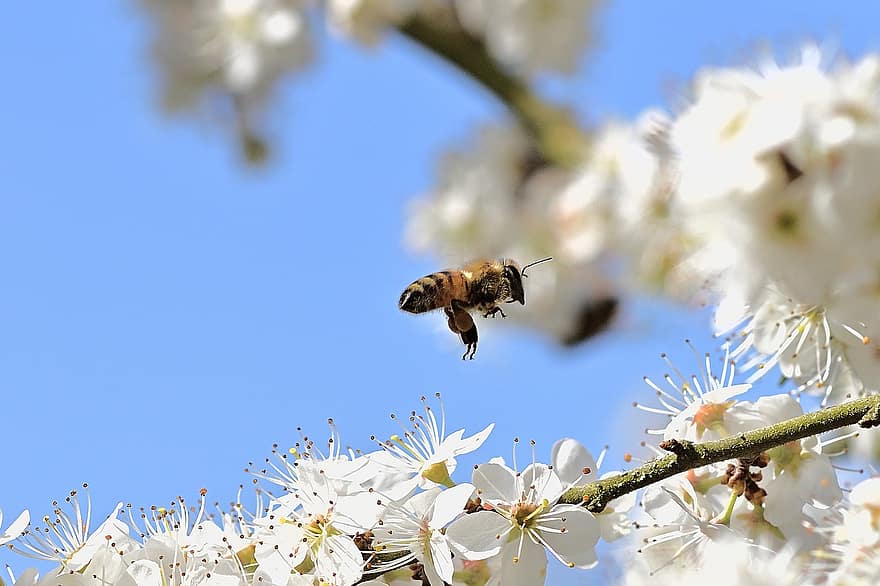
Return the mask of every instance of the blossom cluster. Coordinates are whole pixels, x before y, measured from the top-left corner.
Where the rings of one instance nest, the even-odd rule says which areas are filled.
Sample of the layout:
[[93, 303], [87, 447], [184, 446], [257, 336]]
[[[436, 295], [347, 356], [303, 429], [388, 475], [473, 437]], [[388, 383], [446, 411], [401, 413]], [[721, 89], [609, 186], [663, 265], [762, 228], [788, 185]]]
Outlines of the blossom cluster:
[[[838, 430], [835, 437], [824, 439], [810, 438], [789, 442], [753, 456], [695, 468], [648, 487], [640, 499], [641, 519], [634, 515], [637, 563], [628, 566], [621, 583], [630, 586], [662, 584], [704, 584], [708, 578], [721, 585], [749, 584], [863, 586], [875, 583], [880, 575], [880, 525], [877, 514], [880, 497], [880, 483], [876, 477], [859, 481], [845, 498], [841, 480], [850, 471], [832, 462], [843, 453], [838, 448], [850, 435]], [[636, 404], [642, 410], [666, 416], [666, 426], [648, 432], [669, 441], [712, 441], [788, 420], [804, 412], [793, 394], [764, 395], [753, 402], [737, 398], [750, 390], [751, 383], [734, 384], [735, 365], [728, 357], [722, 375], [715, 377], [707, 357], [701, 376], [667, 375], [664, 386], [645, 379], [655, 394], [658, 405]]]
[[254, 122], [282, 81], [302, 71], [313, 62], [316, 49], [313, 12], [325, 19], [331, 31], [368, 48], [378, 43], [390, 31], [417, 16], [457, 29], [483, 43], [487, 52], [505, 66], [524, 76], [539, 71], [573, 72], [589, 38], [589, 17], [595, 5], [581, 0], [303, 0], [140, 0], [156, 22], [152, 47], [163, 81], [163, 106], [171, 111], [199, 110], [208, 105], [220, 110], [222, 118], [234, 120], [242, 137], [255, 139]]
[[405, 567], [431, 586], [455, 583], [461, 576], [492, 572], [506, 584], [534, 585], [544, 580], [548, 553], [570, 567], [588, 568], [598, 563], [594, 548], [600, 536], [616, 536], [627, 532], [620, 517], [608, 513], [597, 517], [579, 505], [558, 502], [568, 488], [596, 479], [596, 462], [587, 450], [573, 439], [557, 442], [550, 465], [533, 461], [521, 471], [497, 458], [474, 468], [470, 483], [456, 483], [450, 478], [456, 467], [456, 457], [481, 447], [494, 425], [466, 438], [463, 429], [447, 435], [445, 418], [425, 403], [424, 414], [410, 413], [409, 426], [368, 453], [342, 449], [334, 425], [325, 451], [306, 436], [286, 453], [275, 451], [262, 469], [250, 471], [266, 485], [259, 490], [256, 509], [249, 513], [239, 500], [229, 511], [208, 512], [205, 490], [195, 508], [180, 498], [169, 507], [153, 507], [138, 513], [120, 503], [100, 527], [90, 528], [91, 506], [82, 506], [76, 490], [43, 519], [45, 526], [30, 526], [26, 511], [0, 535], [1, 543], [24, 555], [58, 563], [57, 568], [42, 578], [32, 569], [11, 578], [17, 585], [118, 584], [329, 585], [386, 584], [377, 580]]
[[[43, 519], [44, 526], [31, 526], [27, 510], [0, 533], [0, 541], [23, 555], [57, 563], [57, 567], [42, 578], [34, 569], [11, 576], [13, 584], [28, 586], [81, 585], [224, 585], [333, 586], [399, 584], [415, 578], [428, 586], [490, 584], [533, 586], [545, 582], [549, 557], [570, 568], [590, 569], [597, 565], [596, 543], [624, 538], [637, 553], [629, 553], [621, 585], [703, 583], [723, 559], [721, 584], [749, 583], [859, 585], [874, 584], [880, 570], [880, 478], [862, 479], [845, 499], [834, 445], [846, 439], [846, 433], [822, 440], [813, 437], [792, 441], [759, 453], [698, 467], [619, 497], [594, 514], [582, 505], [577, 488], [621, 473], [598, 474], [605, 452], [596, 458], [577, 440], [566, 438], [554, 443], [548, 464], [537, 461], [533, 441], [530, 463], [520, 469], [515, 446], [511, 466], [498, 456], [473, 466], [468, 483], [453, 481], [458, 457], [479, 449], [493, 430], [493, 424], [468, 437], [463, 429], [447, 434], [442, 402], [439, 416], [423, 397], [423, 413], [411, 412], [398, 433], [368, 452], [343, 448], [332, 419], [331, 436], [323, 450], [306, 435], [287, 451], [276, 450], [253, 474], [260, 483], [255, 510], [249, 512], [239, 499], [228, 509], [209, 513], [204, 489], [196, 507], [179, 498], [169, 506], [135, 510], [120, 503], [105, 521], [92, 530], [90, 503], [82, 507], [76, 490]], [[736, 367], [728, 352], [720, 374], [714, 373], [708, 354], [695, 375], [683, 376], [675, 367], [662, 385], [646, 379], [657, 404], [636, 404], [640, 409], [664, 416], [663, 425], [647, 432], [659, 440], [705, 442], [758, 429], [804, 414], [796, 396], [788, 393], [741, 400], [752, 384], [736, 382]], [[662, 443], [646, 445], [660, 456]]]
[[678, 299], [699, 300], [714, 306], [716, 332], [734, 341], [733, 355], [757, 378], [777, 367], [782, 376], [829, 404], [875, 391], [880, 374], [880, 325], [872, 318], [880, 313], [880, 246], [877, 239], [880, 204], [875, 161], [880, 150], [880, 55], [869, 55], [857, 61], [828, 64], [817, 46], [807, 46], [796, 61], [786, 65], [767, 60], [758, 68], [705, 69], [695, 79], [690, 103], [674, 116], [650, 110], [632, 124], [612, 123], [597, 133], [585, 164], [573, 172], [535, 161], [528, 142], [516, 129], [485, 129], [474, 148], [447, 156], [436, 188], [414, 206], [408, 234], [413, 249], [439, 252], [452, 264], [462, 256], [497, 255], [526, 259], [554, 256], [555, 263], [542, 268], [541, 278], [529, 282], [532, 311], [527, 307], [515, 319], [538, 322], [564, 340], [590, 299], [601, 299], [635, 287], [660, 289]]
[[[590, 181], [542, 161], [532, 148], [525, 134], [514, 126], [485, 126], [465, 149], [448, 152], [440, 161], [437, 184], [431, 192], [413, 202], [405, 237], [410, 247], [419, 252], [439, 252], [450, 267], [459, 266], [474, 258], [514, 258], [526, 262], [552, 255], [553, 262], [541, 265], [539, 277], [529, 280], [526, 306], [511, 314], [511, 321], [544, 331], [565, 344], [575, 344], [589, 335], [591, 312], [601, 308], [597, 300], [612, 300], [616, 288], [608, 276], [610, 225], [606, 216], [612, 210], [599, 201], [591, 202], [574, 201], [573, 195]], [[588, 217], [580, 211], [589, 208]]]

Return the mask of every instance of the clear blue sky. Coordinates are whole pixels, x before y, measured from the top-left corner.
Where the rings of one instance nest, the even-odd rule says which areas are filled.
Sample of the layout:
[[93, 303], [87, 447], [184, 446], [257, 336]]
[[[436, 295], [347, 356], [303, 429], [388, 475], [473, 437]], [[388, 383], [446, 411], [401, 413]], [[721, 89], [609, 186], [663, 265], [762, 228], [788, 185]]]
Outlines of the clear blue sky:
[[[233, 497], [249, 460], [262, 461], [274, 441], [286, 446], [296, 440], [296, 425], [324, 438], [326, 417], [334, 416], [347, 443], [368, 449], [370, 436], [393, 433], [387, 414], [417, 408], [419, 395], [442, 391], [453, 429], [498, 424], [482, 455], [509, 455], [512, 436], [538, 439], [541, 458], [558, 437], [575, 436], [591, 448], [614, 444], [607, 466], [619, 468], [623, 451], [637, 449], [638, 433], [626, 427], [633, 399], [646, 396], [640, 377], [664, 372], [657, 355], [668, 350], [690, 369], [681, 339], [709, 340], [707, 318], [644, 300], [627, 304], [615, 332], [573, 351], [562, 352], [539, 336], [509, 330], [484, 337], [478, 359], [464, 364], [430, 321], [401, 314], [395, 305], [401, 289], [414, 278], [437, 268], [433, 259], [412, 257], [401, 244], [406, 202], [431, 186], [435, 156], [481, 122], [504, 115], [499, 106], [456, 73], [399, 39], [368, 53], [335, 39], [321, 38], [320, 64], [287, 88], [270, 120], [280, 150], [270, 168], [258, 172], [242, 167], [225, 135], [187, 120], [168, 121], [155, 108], [156, 83], [147, 56], [147, 22], [132, 2], [13, 2], [6, 6], [0, 41], [0, 65], [5, 79], [0, 97], [0, 430], [0, 505], [8, 518], [27, 507], [37, 519], [72, 488], [89, 481], [97, 519], [109, 514], [116, 499], [139, 505], [164, 504], [179, 494], [193, 499], [201, 486], [223, 504]], [[547, 83], [548, 91], [571, 100], [586, 118], [631, 117], [647, 106], [666, 104], [700, 64], [742, 62], [764, 40], [784, 50], [810, 38], [835, 40], [845, 53], [856, 55], [880, 47], [876, 4], [791, 1], [718, 3], [610, 1], [596, 25], [599, 47], [575, 80]], [[25, 560], [3, 553], [0, 558], [21, 571]], [[603, 582], [600, 570], [575, 582]]]

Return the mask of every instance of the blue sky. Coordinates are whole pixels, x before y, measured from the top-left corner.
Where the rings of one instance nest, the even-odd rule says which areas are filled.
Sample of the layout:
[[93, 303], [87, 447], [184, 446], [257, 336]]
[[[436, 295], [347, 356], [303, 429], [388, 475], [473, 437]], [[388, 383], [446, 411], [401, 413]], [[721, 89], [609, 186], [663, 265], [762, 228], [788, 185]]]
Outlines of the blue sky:
[[[710, 347], [707, 317], [644, 299], [628, 301], [614, 332], [572, 351], [561, 351], [539, 336], [506, 328], [483, 337], [476, 361], [460, 362], [459, 348], [438, 335], [430, 317], [412, 318], [395, 307], [400, 290], [411, 280], [438, 267], [432, 259], [412, 256], [401, 245], [406, 203], [431, 186], [436, 154], [467, 136], [472, 126], [505, 114], [485, 93], [445, 66], [397, 38], [368, 53], [332, 38], [321, 38], [319, 65], [287, 86], [268, 118], [279, 149], [270, 167], [256, 171], [240, 164], [232, 142], [217, 129], [188, 119], [168, 120], [156, 108], [157, 83], [147, 57], [147, 21], [132, 3], [13, 3], [6, 7], [0, 61], [7, 80], [0, 98], [0, 420], [1, 507], [8, 518], [26, 507], [38, 518], [72, 488], [89, 481], [96, 518], [105, 516], [118, 499], [138, 505], [165, 504], [179, 494], [193, 499], [202, 486], [221, 504], [233, 498], [249, 460], [262, 461], [274, 442], [289, 446], [299, 424], [317, 438], [326, 435], [325, 419], [334, 416], [346, 443], [368, 449], [370, 436], [394, 433], [387, 414], [417, 408], [420, 395], [442, 391], [451, 426], [479, 430], [492, 420], [498, 424], [482, 455], [509, 455], [513, 436], [537, 439], [540, 458], [557, 438], [572, 435], [593, 449], [612, 443], [607, 468], [621, 467], [621, 453], [638, 448], [629, 404], [643, 394], [642, 374], [662, 375], [659, 352], [668, 351], [690, 368], [684, 337]], [[784, 52], [809, 39], [828, 40], [852, 56], [878, 48], [874, 3], [740, 2], [725, 7], [703, 2], [610, 1], [597, 22], [597, 49], [574, 80], [546, 80], [547, 91], [574, 104], [585, 119], [630, 118], [646, 107], [669, 104], [699, 65], [741, 63], [766, 41]], [[0, 560], [23, 570], [25, 561], [3, 552]], [[602, 581], [601, 570], [574, 582]]]

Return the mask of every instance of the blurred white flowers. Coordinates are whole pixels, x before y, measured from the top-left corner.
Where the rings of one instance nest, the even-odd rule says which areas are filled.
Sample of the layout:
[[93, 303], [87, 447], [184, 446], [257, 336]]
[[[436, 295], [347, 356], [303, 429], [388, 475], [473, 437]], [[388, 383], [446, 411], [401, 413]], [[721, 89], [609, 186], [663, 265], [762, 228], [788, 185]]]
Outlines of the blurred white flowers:
[[670, 146], [675, 153], [678, 178], [675, 197], [695, 252], [703, 248], [713, 251], [696, 257], [691, 267], [720, 293], [719, 327], [727, 329], [744, 319], [742, 352], [751, 351], [751, 365], [766, 370], [778, 362], [784, 374], [807, 389], [812, 386], [836, 400], [864, 391], [860, 381], [875, 380], [878, 360], [871, 341], [878, 325], [870, 321], [878, 312], [877, 242], [876, 219], [880, 204], [875, 161], [880, 151], [880, 59], [872, 55], [854, 63], [825, 68], [819, 48], [808, 46], [802, 52], [800, 62], [785, 67], [769, 61], [757, 71], [725, 69], [703, 71], [694, 85], [694, 103], [670, 124]]
[[[588, 226], [562, 230], [565, 204], [558, 204], [555, 196], [573, 180], [572, 174], [546, 164], [528, 145], [525, 135], [513, 127], [483, 127], [471, 145], [462, 151], [450, 151], [441, 161], [437, 186], [434, 191], [413, 203], [406, 235], [407, 241], [414, 250], [439, 252], [450, 267], [460, 266], [471, 259], [510, 257], [524, 263], [548, 256], [554, 256], [553, 262], [541, 265], [540, 278], [529, 279], [526, 284], [526, 305], [509, 314], [511, 319], [545, 331], [564, 343], [573, 344], [602, 330], [615, 311], [614, 289], [608, 276], [604, 233], [611, 228], [605, 218], [592, 216]], [[580, 251], [570, 241], [591, 239], [597, 242], [591, 251]]]
[[157, 28], [153, 46], [164, 80], [164, 103], [172, 110], [197, 106], [207, 94], [227, 95], [248, 105], [262, 102], [284, 74], [301, 69], [310, 62], [312, 52], [309, 27], [303, 0], [142, 0], [155, 16]]
[[571, 73], [576, 69], [578, 62], [591, 38], [590, 29], [590, 17], [597, 4], [590, 0], [456, 0], [455, 5], [460, 18], [468, 29], [485, 40], [489, 52], [504, 64], [525, 73], [532, 73], [544, 70]]

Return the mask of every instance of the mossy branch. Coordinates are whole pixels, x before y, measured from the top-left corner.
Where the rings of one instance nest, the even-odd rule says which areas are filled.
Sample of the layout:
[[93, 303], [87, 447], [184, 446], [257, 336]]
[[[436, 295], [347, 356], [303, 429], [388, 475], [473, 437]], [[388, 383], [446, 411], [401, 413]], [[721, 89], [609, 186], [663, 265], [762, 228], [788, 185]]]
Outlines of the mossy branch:
[[420, 13], [398, 26], [398, 30], [405, 36], [454, 65], [497, 97], [514, 115], [521, 125], [533, 139], [537, 150], [544, 160], [564, 168], [574, 167], [582, 161], [586, 153], [587, 138], [570, 111], [546, 101], [532, 91], [530, 84], [506, 69], [489, 54], [483, 41], [466, 31], [459, 22], [451, 6], [438, 6], [428, 14]]
[[663, 442], [660, 447], [672, 453], [614, 477], [597, 481], [584, 486], [569, 489], [559, 501], [572, 504], [582, 503], [592, 512], [601, 512], [611, 500], [658, 482], [679, 473], [713, 463], [732, 459], [752, 457], [771, 448], [857, 423], [864, 427], [873, 427], [880, 424], [880, 395], [873, 395], [836, 406], [803, 415], [774, 425], [711, 442], [697, 443], [675, 440]]

